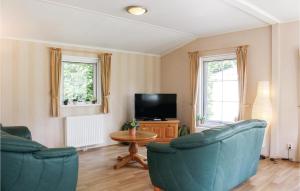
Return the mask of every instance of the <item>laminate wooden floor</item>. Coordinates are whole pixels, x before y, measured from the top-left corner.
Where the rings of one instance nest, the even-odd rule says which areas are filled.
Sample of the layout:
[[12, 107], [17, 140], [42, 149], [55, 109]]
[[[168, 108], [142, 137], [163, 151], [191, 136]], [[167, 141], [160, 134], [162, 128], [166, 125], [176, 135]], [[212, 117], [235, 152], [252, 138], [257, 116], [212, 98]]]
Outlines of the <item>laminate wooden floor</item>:
[[[129, 146], [118, 145], [94, 149], [84, 152], [80, 152], [79, 157], [79, 177], [77, 191], [153, 191], [153, 190], [147, 170], [143, 170], [139, 165], [127, 166], [117, 170], [113, 170], [113, 166], [117, 161], [117, 156], [123, 153], [127, 153], [128, 147]], [[256, 175], [235, 189], [235, 191], [300, 191], [300, 164], [287, 161], [277, 160], [276, 163], [267, 159], [260, 161], [259, 169], [257, 175]], [[139, 153], [146, 155], [146, 150], [143, 146], [139, 148]]]

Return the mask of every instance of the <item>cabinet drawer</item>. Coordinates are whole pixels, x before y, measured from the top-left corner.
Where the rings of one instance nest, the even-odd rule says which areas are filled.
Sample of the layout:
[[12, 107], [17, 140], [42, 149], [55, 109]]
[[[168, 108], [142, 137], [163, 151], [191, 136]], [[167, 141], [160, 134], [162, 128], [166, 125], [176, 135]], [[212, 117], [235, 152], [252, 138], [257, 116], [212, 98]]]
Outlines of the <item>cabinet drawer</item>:
[[170, 127], [174, 128], [178, 127], [178, 125], [176, 124], [171, 123], [173, 124], [165, 124], [165, 127]]
[[152, 132], [152, 127], [149, 127], [141, 126], [140, 125], [139, 130], [144, 131]]

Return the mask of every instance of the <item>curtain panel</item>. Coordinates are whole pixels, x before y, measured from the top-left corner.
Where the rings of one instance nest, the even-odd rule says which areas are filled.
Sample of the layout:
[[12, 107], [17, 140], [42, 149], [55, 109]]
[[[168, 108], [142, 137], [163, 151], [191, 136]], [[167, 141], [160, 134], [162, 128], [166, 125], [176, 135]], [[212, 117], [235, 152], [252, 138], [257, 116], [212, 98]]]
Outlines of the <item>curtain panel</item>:
[[61, 73], [61, 62], [62, 56], [61, 49], [59, 48], [50, 48], [50, 75], [51, 101], [51, 116], [54, 117], [58, 117], [60, 114], [60, 93]]
[[109, 53], [99, 54], [99, 59], [101, 63], [101, 79], [102, 97], [102, 112], [105, 113], [109, 113], [109, 102], [110, 90], [111, 72], [111, 55], [113, 55]]
[[196, 124], [197, 106], [197, 98], [199, 86], [198, 82], [200, 66], [200, 61], [199, 52], [197, 51], [198, 52], [193, 52], [189, 53], [190, 71], [190, 75], [191, 93], [191, 105], [192, 109], [191, 124], [190, 133], [194, 133], [196, 129]]
[[245, 109], [246, 103], [247, 77], [247, 46], [240, 46], [236, 48], [237, 65], [238, 79], [239, 97], [239, 107], [238, 120], [242, 120], [245, 119]]

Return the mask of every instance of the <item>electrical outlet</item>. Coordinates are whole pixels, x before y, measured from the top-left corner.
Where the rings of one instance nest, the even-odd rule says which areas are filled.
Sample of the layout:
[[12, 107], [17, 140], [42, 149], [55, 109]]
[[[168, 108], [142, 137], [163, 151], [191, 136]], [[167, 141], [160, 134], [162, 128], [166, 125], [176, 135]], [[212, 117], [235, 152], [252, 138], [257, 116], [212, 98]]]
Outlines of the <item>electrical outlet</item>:
[[292, 149], [292, 144], [290, 143], [287, 144], [287, 149], [290, 150]]

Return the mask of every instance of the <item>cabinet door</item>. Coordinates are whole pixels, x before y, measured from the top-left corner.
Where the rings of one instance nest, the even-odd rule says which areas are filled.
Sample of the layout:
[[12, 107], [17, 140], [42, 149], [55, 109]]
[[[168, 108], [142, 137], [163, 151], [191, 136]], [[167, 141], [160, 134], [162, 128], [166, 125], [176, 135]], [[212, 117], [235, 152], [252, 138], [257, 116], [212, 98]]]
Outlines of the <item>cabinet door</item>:
[[165, 132], [164, 135], [165, 133], [165, 138], [175, 138], [176, 136], [176, 125], [167, 125], [165, 128]]
[[154, 126], [156, 127], [152, 127], [152, 132], [156, 133], [157, 134], [157, 138], [163, 138], [162, 130], [160, 126]]

